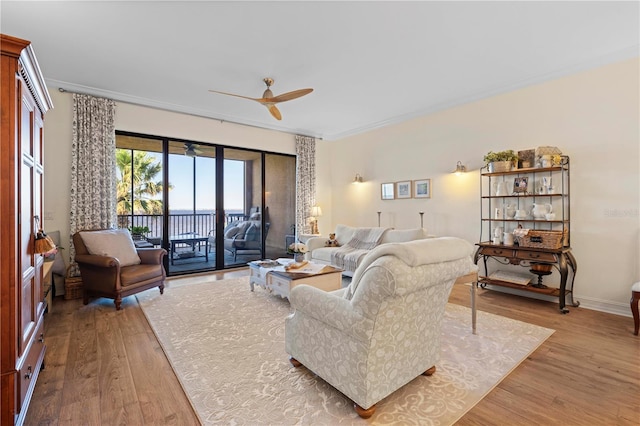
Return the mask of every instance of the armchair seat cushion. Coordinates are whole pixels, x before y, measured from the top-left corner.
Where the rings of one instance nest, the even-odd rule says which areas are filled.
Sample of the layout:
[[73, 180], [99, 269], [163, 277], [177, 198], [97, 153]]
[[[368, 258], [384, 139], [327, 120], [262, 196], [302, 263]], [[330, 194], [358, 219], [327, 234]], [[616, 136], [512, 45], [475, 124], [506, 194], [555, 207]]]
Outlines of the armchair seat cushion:
[[162, 264], [140, 264], [138, 265], [132, 265], [121, 269], [120, 277], [122, 286], [125, 287], [135, 284], [139, 284], [149, 280], [160, 279], [163, 277], [163, 268]]

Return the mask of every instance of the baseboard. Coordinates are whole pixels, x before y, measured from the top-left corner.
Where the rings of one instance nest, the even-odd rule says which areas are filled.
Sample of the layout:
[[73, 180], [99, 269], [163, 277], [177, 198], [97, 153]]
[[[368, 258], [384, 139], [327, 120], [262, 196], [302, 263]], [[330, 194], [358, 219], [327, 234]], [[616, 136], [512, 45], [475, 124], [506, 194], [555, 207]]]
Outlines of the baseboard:
[[615, 302], [593, 298], [586, 297], [576, 296], [581, 303], [580, 307], [583, 308], [599, 311], [627, 317], [632, 317], [629, 303], [623, 303]]
[[[578, 294], [574, 296], [574, 301], [580, 301], [580, 308], [588, 309], [613, 314], [628, 317], [632, 317], [630, 307], [628, 303], [622, 303], [582, 296]], [[488, 289], [495, 291], [527, 297], [535, 299], [558, 303], [558, 298], [556, 297], [539, 294], [506, 287], [486, 285]], [[572, 307], [567, 301], [567, 306], [570, 310]]]

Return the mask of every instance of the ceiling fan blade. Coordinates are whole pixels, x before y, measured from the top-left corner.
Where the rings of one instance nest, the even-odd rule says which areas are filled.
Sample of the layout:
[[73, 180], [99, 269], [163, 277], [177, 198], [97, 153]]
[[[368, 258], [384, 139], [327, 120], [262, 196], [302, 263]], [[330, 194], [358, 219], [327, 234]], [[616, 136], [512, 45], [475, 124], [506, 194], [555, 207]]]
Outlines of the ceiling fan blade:
[[311, 87], [306, 89], [301, 89], [285, 93], [268, 99], [270, 102], [274, 103], [283, 102], [295, 99], [311, 93], [313, 90]]
[[268, 109], [272, 116], [278, 120], [281, 120], [282, 118], [281, 114], [277, 107], [275, 105], [271, 104], [270, 105], [266, 105]]
[[261, 98], [253, 98], [245, 96], [235, 94], [224, 92], [212, 90], [208, 90], [211, 92], [226, 95], [237, 97], [245, 99], [253, 100], [256, 101], [261, 102], [264, 100]]

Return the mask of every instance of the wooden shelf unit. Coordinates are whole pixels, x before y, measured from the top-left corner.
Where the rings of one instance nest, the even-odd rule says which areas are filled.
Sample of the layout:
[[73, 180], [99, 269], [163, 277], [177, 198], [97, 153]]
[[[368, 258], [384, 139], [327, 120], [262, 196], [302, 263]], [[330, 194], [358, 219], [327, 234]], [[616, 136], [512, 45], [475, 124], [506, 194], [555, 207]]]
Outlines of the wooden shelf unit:
[[[476, 264], [482, 259], [485, 274], [479, 278], [478, 285], [484, 287], [488, 285], [504, 287], [537, 294], [557, 297], [560, 313], [567, 313], [566, 298], [573, 307], [579, 306], [579, 302], [573, 300], [573, 287], [578, 264], [570, 249], [570, 182], [569, 178], [570, 164], [568, 156], [562, 156], [562, 164], [551, 167], [518, 169], [504, 172], [481, 173], [481, 235], [474, 258]], [[500, 264], [530, 268], [532, 264], [544, 264], [556, 269], [561, 276], [557, 287], [542, 285], [543, 276], [550, 273], [538, 273], [538, 283], [523, 285], [489, 278], [491, 270]], [[535, 230], [566, 232], [566, 238], [562, 239], [561, 247], [551, 248], [518, 245], [517, 239], [514, 245], [493, 244], [492, 238], [497, 227], [507, 232], [511, 232], [518, 227]], [[527, 177], [527, 192], [496, 195], [494, 191], [494, 184], [500, 182], [508, 187], [511, 178], [522, 178]], [[551, 205], [556, 218], [549, 220], [531, 215], [533, 203]], [[506, 205], [512, 202], [518, 210], [526, 210], [529, 214], [524, 220], [507, 216]], [[552, 193], [540, 192], [540, 181], [543, 177], [557, 186]], [[501, 217], [495, 217], [495, 210], [501, 210]]]

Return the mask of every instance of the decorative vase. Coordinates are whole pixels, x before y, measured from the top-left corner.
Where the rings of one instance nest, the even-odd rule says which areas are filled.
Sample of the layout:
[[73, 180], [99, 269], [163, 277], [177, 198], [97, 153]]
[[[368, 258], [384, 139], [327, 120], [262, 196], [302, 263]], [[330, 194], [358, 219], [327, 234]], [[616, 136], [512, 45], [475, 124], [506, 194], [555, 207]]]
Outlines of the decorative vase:
[[513, 161], [496, 161], [494, 162], [490, 162], [488, 165], [488, 169], [489, 173], [506, 172], [511, 171], [513, 165]]
[[304, 259], [304, 253], [294, 253], [294, 258], [295, 262], [302, 262]]

